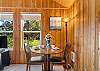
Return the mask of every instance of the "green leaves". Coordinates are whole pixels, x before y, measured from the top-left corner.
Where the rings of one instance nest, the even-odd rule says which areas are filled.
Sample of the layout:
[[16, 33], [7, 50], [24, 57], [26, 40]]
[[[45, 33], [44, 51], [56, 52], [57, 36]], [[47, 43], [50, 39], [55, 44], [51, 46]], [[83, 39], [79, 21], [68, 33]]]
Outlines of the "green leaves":
[[40, 22], [36, 20], [25, 20], [24, 23], [24, 31], [39, 31], [40, 29]]

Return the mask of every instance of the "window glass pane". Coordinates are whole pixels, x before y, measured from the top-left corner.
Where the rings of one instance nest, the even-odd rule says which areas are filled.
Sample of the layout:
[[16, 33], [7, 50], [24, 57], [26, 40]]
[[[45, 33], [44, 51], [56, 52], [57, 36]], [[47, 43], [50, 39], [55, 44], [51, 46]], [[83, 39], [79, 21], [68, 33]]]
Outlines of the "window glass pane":
[[13, 14], [7, 13], [0, 13], [0, 31], [13, 31]]
[[36, 20], [24, 20], [23, 24], [24, 22], [24, 25], [23, 30], [26, 31], [39, 31], [40, 29], [40, 22]]
[[24, 33], [24, 43], [25, 43], [30, 47], [32, 47], [40, 45], [40, 33]]
[[7, 36], [7, 44], [8, 48], [12, 48], [13, 46], [13, 33], [9, 33], [5, 32], [7, 33], [3, 32], [0, 32], [0, 36], [5, 36], [3, 35]]
[[[41, 21], [41, 14], [29, 14], [25, 13], [27, 14], [23, 13], [21, 15], [21, 29], [24, 34], [24, 38], [23, 36], [24, 42], [23, 40], [21, 41], [25, 43], [24, 44], [26, 44], [30, 47], [32, 48], [32, 47], [40, 45], [41, 41], [41, 31], [40, 27]], [[23, 45], [23, 44], [22, 44], [22, 45]]]
[[13, 21], [11, 20], [0, 20], [0, 31], [12, 31], [13, 29]]

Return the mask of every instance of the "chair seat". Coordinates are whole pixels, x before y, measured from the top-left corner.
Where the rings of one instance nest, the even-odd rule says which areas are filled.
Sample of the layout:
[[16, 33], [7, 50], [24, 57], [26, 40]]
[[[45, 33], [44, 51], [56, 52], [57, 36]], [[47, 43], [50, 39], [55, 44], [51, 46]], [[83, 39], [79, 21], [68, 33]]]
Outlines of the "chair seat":
[[43, 63], [44, 62], [43, 58], [45, 57], [43, 56], [34, 56], [36, 57], [31, 57], [31, 59], [28, 63], [28, 64], [35, 65], [39, 65]]
[[36, 57], [31, 57], [31, 61], [41, 61], [42, 60], [42, 56], [34, 56]]
[[44, 56], [40, 55], [42, 56], [32, 56], [32, 52], [30, 48], [29, 47], [24, 45], [24, 48], [26, 55], [27, 62], [26, 71], [30, 71], [30, 67], [32, 67], [29, 65], [42, 65], [42, 71], [43, 71], [43, 65], [44, 59], [43, 61]]

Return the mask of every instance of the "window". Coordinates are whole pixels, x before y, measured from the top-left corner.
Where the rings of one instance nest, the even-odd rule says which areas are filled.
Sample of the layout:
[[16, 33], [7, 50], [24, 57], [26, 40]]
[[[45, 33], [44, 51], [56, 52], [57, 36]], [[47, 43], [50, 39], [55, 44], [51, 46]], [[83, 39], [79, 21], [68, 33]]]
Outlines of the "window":
[[13, 46], [13, 14], [11, 13], [7, 13], [3, 12], [1, 13], [0, 14], [0, 36], [4, 36], [3, 35], [7, 36], [7, 44], [9, 48], [12, 48]]
[[21, 28], [23, 35], [22, 33], [23, 38], [22, 36], [23, 39], [22, 40], [24, 39], [24, 41], [21, 41], [25, 44], [26, 44], [30, 47], [33, 48], [31, 47], [37, 46], [41, 44], [41, 32], [40, 28], [41, 20], [41, 14], [28, 14], [22, 13], [21, 16], [22, 17], [21, 20]]

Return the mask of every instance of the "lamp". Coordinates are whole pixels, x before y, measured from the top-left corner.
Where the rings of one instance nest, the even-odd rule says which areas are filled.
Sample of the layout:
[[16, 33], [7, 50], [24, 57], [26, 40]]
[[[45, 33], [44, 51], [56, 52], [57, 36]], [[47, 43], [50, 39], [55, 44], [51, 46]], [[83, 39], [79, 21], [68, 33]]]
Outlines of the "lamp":
[[65, 17], [67, 18], [64, 18], [64, 20], [66, 28], [66, 45], [67, 43], [67, 25], [69, 18]]
[[66, 17], [65, 19], [64, 17], [64, 21], [66, 24], [69, 20], [70, 19]]

